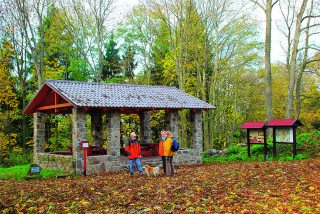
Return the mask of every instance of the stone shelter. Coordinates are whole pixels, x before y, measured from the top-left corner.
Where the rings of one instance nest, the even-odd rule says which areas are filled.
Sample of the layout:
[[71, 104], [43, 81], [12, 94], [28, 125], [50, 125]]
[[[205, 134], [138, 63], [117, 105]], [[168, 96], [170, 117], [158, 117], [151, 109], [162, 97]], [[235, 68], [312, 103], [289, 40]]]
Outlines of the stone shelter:
[[[34, 118], [34, 162], [39, 164], [44, 169], [62, 170], [70, 173], [83, 174], [84, 152], [81, 148], [81, 142], [87, 140], [87, 114], [91, 115], [91, 145], [97, 151], [102, 150], [103, 142], [102, 131], [103, 133], [102, 120], [102, 115], [106, 114], [107, 120], [107, 147], [106, 152], [99, 155], [87, 156], [87, 174], [95, 174], [122, 170], [124, 166], [128, 165], [128, 162], [121, 163], [120, 150], [120, 114], [138, 114], [140, 117], [140, 142], [147, 144], [151, 142], [150, 125], [150, 115], [149, 111], [160, 110], [165, 110], [165, 121], [167, 130], [171, 130], [174, 137], [178, 139], [178, 111], [184, 109], [190, 109], [191, 125], [191, 149], [180, 149], [176, 154], [174, 161], [174, 165], [188, 165], [198, 163], [202, 163], [203, 156], [202, 133], [202, 110], [207, 111], [215, 107], [174, 87], [141, 85], [118, 84], [83, 82], [55, 80], [46, 80], [38, 92], [23, 112], [25, 114], [33, 114]], [[72, 114], [72, 145], [70, 155], [45, 153], [45, 114]]]

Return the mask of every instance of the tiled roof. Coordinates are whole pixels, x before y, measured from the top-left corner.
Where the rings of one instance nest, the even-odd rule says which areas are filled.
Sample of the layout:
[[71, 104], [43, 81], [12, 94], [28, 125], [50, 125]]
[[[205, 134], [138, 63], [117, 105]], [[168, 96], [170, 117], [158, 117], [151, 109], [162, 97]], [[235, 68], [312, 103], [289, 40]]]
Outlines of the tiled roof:
[[75, 107], [100, 108], [98, 107], [117, 108], [143, 108], [166, 109], [215, 109], [215, 107], [203, 101], [180, 90], [175, 87], [161, 86], [134, 85], [124, 84], [95, 83], [89, 82], [62, 81], [60, 80], [46, 80], [44, 84], [48, 85], [52, 89]]
[[241, 128], [252, 129], [259, 129], [263, 128], [266, 123], [267, 122], [245, 122], [241, 127]]
[[273, 119], [269, 121], [266, 125], [268, 127], [286, 126], [303, 126], [303, 124], [297, 119]]

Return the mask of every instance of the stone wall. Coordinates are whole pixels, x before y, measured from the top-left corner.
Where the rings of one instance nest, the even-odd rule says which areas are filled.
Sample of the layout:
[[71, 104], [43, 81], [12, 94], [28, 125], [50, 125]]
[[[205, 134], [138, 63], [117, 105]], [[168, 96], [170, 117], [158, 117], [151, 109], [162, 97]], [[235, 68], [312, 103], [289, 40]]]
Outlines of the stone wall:
[[73, 131], [72, 135], [73, 143], [73, 161], [75, 165], [76, 174], [83, 174], [84, 172], [83, 168], [84, 152], [81, 148], [81, 142], [87, 140], [87, 125], [86, 110], [82, 109], [73, 108]]
[[202, 164], [203, 156], [203, 150], [202, 131], [202, 110], [198, 110], [196, 111], [190, 111], [190, 123], [191, 141], [191, 149], [193, 149], [196, 153], [196, 157], [201, 157], [201, 162]]
[[175, 166], [178, 165], [185, 165], [198, 164], [202, 164], [203, 162], [203, 157], [202, 152], [200, 155], [199, 152], [197, 150], [193, 149], [179, 149], [176, 153], [176, 154], [173, 158], [173, 162]]
[[91, 156], [87, 157], [87, 169], [86, 173], [87, 175], [103, 173], [108, 172], [112, 172], [121, 171], [122, 169], [120, 165], [120, 162], [119, 157], [108, 155], [102, 155], [100, 156]]
[[150, 122], [150, 113], [145, 111], [143, 111], [139, 114], [140, 118], [140, 139], [141, 143], [151, 143], [151, 139]]
[[34, 156], [37, 156], [37, 162], [40, 166], [42, 169], [49, 170], [53, 170], [62, 171], [73, 174], [74, 172], [73, 164], [72, 163], [72, 159], [73, 159], [71, 155], [60, 155], [44, 153], [39, 153]]
[[118, 110], [109, 110], [106, 115], [107, 115], [107, 154], [115, 157], [120, 158], [120, 114]]
[[[45, 114], [40, 112], [36, 112], [38, 113], [34, 113], [34, 154], [41, 153], [45, 152]], [[34, 162], [37, 163], [37, 157], [38, 156], [34, 155]]]
[[179, 129], [178, 122], [178, 110], [170, 110], [165, 112], [165, 121], [166, 129], [167, 131], [171, 131], [172, 135], [175, 139], [178, 139], [179, 134], [178, 127]]
[[102, 149], [103, 147], [103, 136], [102, 129], [103, 131], [102, 122], [102, 115], [101, 111], [95, 111], [91, 113], [91, 145], [96, 147], [97, 148]]

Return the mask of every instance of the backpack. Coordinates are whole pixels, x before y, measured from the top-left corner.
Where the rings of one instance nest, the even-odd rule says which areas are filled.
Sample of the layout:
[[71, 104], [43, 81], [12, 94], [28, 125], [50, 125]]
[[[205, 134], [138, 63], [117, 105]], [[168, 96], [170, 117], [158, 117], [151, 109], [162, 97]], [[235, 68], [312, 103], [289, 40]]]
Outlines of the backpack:
[[172, 141], [171, 151], [172, 150], [174, 152], [178, 151], [179, 147], [179, 143], [174, 139], [172, 138], [173, 143]]

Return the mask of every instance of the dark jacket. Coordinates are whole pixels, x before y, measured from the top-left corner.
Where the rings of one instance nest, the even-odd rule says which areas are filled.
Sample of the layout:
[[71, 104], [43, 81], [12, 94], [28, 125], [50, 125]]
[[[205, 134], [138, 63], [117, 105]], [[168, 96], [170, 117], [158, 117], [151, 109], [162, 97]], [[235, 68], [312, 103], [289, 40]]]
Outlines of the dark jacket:
[[139, 141], [136, 138], [133, 142], [131, 139], [126, 143], [125, 150], [128, 155], [128, 158], [131, 159], [141, 158], [140, 157], [141, 153], [141, 149]]

